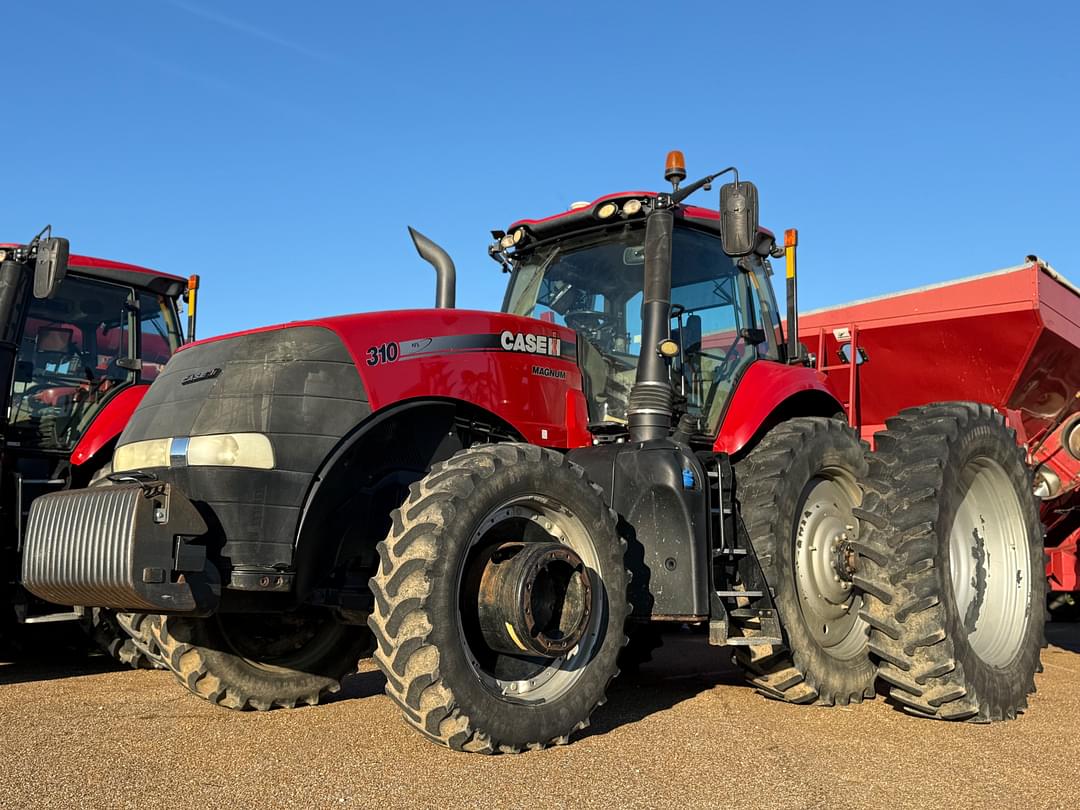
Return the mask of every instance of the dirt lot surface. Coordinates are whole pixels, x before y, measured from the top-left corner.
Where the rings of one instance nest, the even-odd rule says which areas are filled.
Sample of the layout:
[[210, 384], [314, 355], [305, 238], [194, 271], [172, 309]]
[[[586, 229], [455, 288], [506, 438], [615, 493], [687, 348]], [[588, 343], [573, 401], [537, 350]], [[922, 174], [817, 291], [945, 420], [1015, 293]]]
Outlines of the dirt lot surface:
[[318, 707], [259, 714], [220, 710], [185, 692], [165, 672], [117, 671], [95, 658], [63, 666], [28, 660], [0, 665], [0, 808], [313, 807], [543, 807], [680, 806], [883, 808], [899, 807], [994, 808], [1073, 807], [1080, 766], [1080, 625], [1055, 625], [1029, 712], [1017, 721], [989, 726], [957, 725], [914, 719], [894, 710], [881, 700], [847, 708], [805, 708], [768, 701], [744, 687], [723, 652], [706, 646], [701, 637], [674, 631], [656, 658], [635, 677], [621, 679], [587, 733], [564, 747], [512, 757], [453, 754], [424, 741], [406, 728], [382, 691], [382, 677], [366, 665], [331, 703]]

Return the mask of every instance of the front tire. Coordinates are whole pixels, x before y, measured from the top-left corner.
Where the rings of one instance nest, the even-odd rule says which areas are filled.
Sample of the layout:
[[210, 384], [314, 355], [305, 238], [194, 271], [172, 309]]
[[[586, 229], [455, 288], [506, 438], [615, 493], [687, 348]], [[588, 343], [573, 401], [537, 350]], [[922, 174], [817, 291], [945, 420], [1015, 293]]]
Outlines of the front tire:
[[[792, 703], [847, 704], [874, 696], [875, 669], [867, 650], [868, 626], [857, 616], [863, 600], [856, 581], [855, 546], [859, 538], [860, 523], [852, 514], [862, 500], [859, 482], [866, 472], [865, 450], [856, 433], [840, 420], [818, 417], [804, 417], [788, 420], [773, 428], [735, 468], [739, 510], [779, 613], [785, 644], [734, 647], [734, 658], [750, 683], [767, 696]], [[734, 620], [732, 630], [751, 635], [748, 620]]]
[[975, 403], [943, 403], [908, 409], [887, 422], [887, 430], [877, 435], [864, 507], [869, 527], [864, 555], [868, 594], [864, 616], [872, 624], [871, 649], [893, 700], [912, 714], [933, 718], [984, 722], [1012, 718], [1026, 708], [1043, 646], [1046, 596], [1041, 525], [1024, 452], [998, 412], [989, 406]]
[[152, 617], [142, 614], [119, 613], [113, 610], [104, 608], [91, 608], [82, 621], [82, 628], [98, 646], [113, 659], [134, 669], [160, 669], [166, 667], [157, 652], [150, 632], [150, 621]]
[[[468, 449], [433, 467], [429, 475], [412, 487], [407, 501], [393, 513], [392, 531], [379, 546], [381, 566], [371, 581], [376, 606], [369, 622], [378, 642], [374, 658], [387, 678], [386, 693], [402, 709], [405, 720], [434, 742], [455, 750], [484, 753], [514, 752], [567, 742], [571, 733], [586, 726], [594, 709], [604, 701], [608, 684], [618, 671], [616, 660], [625, 641], [624, 626], [629, 610], [624, 540], [618, 535], [615, 517], [581, 469], [557, 452], [525, 444], [499, 444]], [[484, 622], [495, 589], [488, 590], [492, 566], [503, 565], [501, 554], [508, 545], [520, 547], [514, 554], [528, 559], [547, 548], [549, 554], [567, 553], [581, 562], [576, 574], [587, 595], [582, 604], [571, 604], [569, 585], [545, 590], [555, 594], [546, 608], [533, 606], [533, 615], [581, 618], [567, 633], [577, 641], [565, 652], [537, 653], [524, 647], [537, 642], [506, 622], [510, 636], [524, 652], [510, 650], [489, 634], [501, 622]], [[544, 629], [537, 638], [559, 635], [556, 630]]]
[[341, 678], [356, 671], [359, 660], [370, 650], [370, 633], [363, 627], [342, 624], [323, 611], [308, 609], [285, 614], [217, 614], [205, 619], [171, 616], [161, 616], [151, 625], [154, 639], [168, 668], [185, 688], [208, 701], [230, 709], [259, 711], [317, 704], [325, 694], [339, 691]]

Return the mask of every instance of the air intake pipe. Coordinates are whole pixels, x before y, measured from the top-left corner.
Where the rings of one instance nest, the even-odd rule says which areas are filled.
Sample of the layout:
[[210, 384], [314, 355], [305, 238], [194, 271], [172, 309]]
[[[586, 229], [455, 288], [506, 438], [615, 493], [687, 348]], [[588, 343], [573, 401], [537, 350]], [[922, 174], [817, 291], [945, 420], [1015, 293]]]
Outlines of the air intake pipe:
[[628, 406], [628, 423], [631, 441], [640, 442], [667, 437], [671, 429], [673, 393], [666, 359], [659, 352], [660, 343], [669, 337], [670, 328], [673, 213], [670, 208], [658, 207], [651, 212], [646, 220], [643, 298], [643, 331], [640, 357], [635, 382], [630, 394]]
[[456, 271], [454, 263], [446, 251], [430, 239], [410, 226], [408, 230], [416, 248], [420, 256], [434, 267], [437, 278], [435, 307], [440, 308], [454, 308], [456, 292]]

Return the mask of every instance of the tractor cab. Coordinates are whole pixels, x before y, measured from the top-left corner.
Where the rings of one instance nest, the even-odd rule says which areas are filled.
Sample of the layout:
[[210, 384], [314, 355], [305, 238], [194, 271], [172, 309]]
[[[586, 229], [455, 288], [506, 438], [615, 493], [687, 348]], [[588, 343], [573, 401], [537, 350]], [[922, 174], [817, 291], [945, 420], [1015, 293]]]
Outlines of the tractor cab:
[[[568, 327], [578, 333], [578, 354], [589, 411], [590, 427], [596, 434], [617, 434], [626, 430], [630, 395], [643, 347], [645, 219], [657, 196], [639, 193], [609, 196], [547, 220], [516, 222], [492, 250], [511, 275], [502, 311]], [[670, 352], [675, 419], [686, 413], [694, 418], [700, 432], [715, 436], [723, 413], [738, 380], [750, 363], [759, 360], [781, 361], [785, 354], [779, 314], [771, 287], [769, 258], [776, 243], [771, 233], [760, 228], [753, 253], [740, 257], [727, 256], [723, 248], [720, 218], [714, 210], [682, 205], [676, 209], [671, 249], [671, 284], [669, 342], [658, 350]]]
[[44, 494], [88, 483], [108, 470], [115, 441], [146, 390], [184, 340], [178, 312], [181, 297], [187, 298], [189, 315], [193, 310], [195, 281], [120, 262], [69, 254], [67, 240], [52, 236], [48, 228], [27, 244], [0, 244], [0, 520], [4, 538], [0, 545], [0, 638], [11, 617], [7, 606], [13, 604], [18, 621], [28, 623], [76, 618], [77, 614], [34, 598], [22, 588], [18, 578], [27, 516], [32, 503]]

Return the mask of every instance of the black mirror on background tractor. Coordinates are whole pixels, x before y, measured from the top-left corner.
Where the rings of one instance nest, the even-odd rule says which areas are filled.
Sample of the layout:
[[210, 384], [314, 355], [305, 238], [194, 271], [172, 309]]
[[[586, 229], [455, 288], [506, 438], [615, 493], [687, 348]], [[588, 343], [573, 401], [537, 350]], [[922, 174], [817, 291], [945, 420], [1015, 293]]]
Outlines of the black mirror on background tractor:
[[69, 253], [69, 243], [67, 239], [56, 237], [50, 237], [39, 241], [37, 247], [34, 274], [33, 293], [36, 298], [47, 299], [54, 296], [67, 272]]
[[733, 257], [747, 255], [754, 250], [757, 238], [759, 210], [757, 188], [747, 180], [722, 185], [720, 192], [720, 206], [722, 241], [723, 249], [726, 254]]

